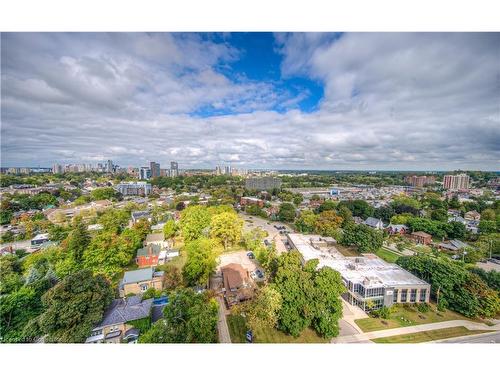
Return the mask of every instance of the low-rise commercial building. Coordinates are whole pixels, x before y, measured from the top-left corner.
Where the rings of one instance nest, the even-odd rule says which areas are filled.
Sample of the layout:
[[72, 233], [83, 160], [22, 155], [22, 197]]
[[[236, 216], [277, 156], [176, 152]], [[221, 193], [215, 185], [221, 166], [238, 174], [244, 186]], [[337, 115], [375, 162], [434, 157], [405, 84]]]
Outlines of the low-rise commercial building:
[[299, 251], [304, 262], [314, 259], [319, 261], [318, 268], [329, 267], [339, 272], [347, 290], [343, 297], [351, 304], [357, 306], [366, 311], [378, 309], [384, 306], [390, 306], [395, 303], [412, 303], [429, 302], [430, 290], [430, 285], [397, 265], [388, 263], [373, 254], [366, 254], [362, 257], [344, 257], [333, 245], [317, 246], [322, 242], [318, 236], [312, 236], [293, 233], [287, 235], [290, 245]]

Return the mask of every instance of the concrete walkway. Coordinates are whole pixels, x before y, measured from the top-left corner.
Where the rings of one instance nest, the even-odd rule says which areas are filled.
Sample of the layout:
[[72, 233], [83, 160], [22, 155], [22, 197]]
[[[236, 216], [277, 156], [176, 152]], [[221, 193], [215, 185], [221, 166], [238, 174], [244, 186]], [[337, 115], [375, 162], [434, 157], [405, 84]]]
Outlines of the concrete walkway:
[[368, 342], [373, 339], [400, 335], [420, 332], [425, 331], [456, 327], [462, 326], [470, 330], [483, 330], [500, 331], [500, 324], [496, 324], [495, 326], [489, 326], [485, 324], [473, 322], [465, 320], [452, 320], [450, 321], [417, 325], [413, 326], [390, 329], [369, 332], [346, 336], [341, 336], [331, 340], [332, 343], [359, 343]]
[[350, 336], [361, 333], [363, 332], [355, 322], [355, 320], [359, 319], [368, 318], [368, 316], [363, 310], [358, 307], [348, 304], [342, 297], [343, 316], [339, 323], [340, 327], [340, 336]]
[[219, 343], [231, 343], [231, 340], [227, 323], [226, 317], [226, 313], [225, 304], [223, 298], [219, 296], [217, 299], [219, 304], [218, 315], [218, 329]]

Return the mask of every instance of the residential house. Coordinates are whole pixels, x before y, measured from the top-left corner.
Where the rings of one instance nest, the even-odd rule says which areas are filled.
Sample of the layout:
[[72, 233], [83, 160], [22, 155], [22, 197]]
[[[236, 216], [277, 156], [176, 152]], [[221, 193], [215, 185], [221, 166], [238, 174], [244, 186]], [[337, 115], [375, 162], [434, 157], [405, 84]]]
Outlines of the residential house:
[[384, 225], [381, 219], [370, 217], [368, 217], [364, 222], [364, 224], [374, 229], [381, 230], [384, 228]]
[[155, 245], [159, 246], [162, 250], [169, 247], [169, 243], [165, 239], [164, 234], [165, 233], [161, 232], [159, 233], [152, 233], [148, 234], [144, 242], [144, 246]]
[[459, 240], [455, 239], [448, 241], [446, 241], [439, 243], [438, 248], [440, 250], [445, 250], [454, 252], [458, 252], [463, 250], [464, 249], [468, 246], [467, 244]]
[[149, 211], [135, 211], [131, 213], [132, 222], [135, 224], [137, 222], [142, 219], [147, 220], [150, 222], [152, 221], [152, 217]]
[[164, 273], [163, 271], [155, 271], [153, 267], [143, 268], [131, 271], [126, 271], [123, 278], [120, 283], [120, 296], [123, 297], [129, 294], [137, 294], [142, 293], [151, 288], [158, 290], [162, 290]]
[[133, 322], [142, 319], [150, 318], [154, 298], [142, 300], [142, 295], [137, 295], [126, 298], [115, 299], [105, 313], [101, 322], [94, 327], [90, 336], [86, 339], [86, 343], [119, 343], [123, 341], [132, 342], [136, 341], [140, 334], [140, 330], [134, 327]]
[[466, 213], [465, 213], [464, 217], [466, 220], [473, 221], [479, 221], [481, 217], [480, 213], [476, 212], [478, 211], [472, 210], [474, 211], [470, 211]]
[[140, 268], [153, 266], [165, 264], [171, 258], [179, 256], [179, 251], [177, 250], [167, 248], [163, 248], [157, 244], [152, 243], [142, 248], [137, 250], [136, 262]]
[[239, 264], [231, 263], [221, 268], [224, 288], [224, 294], [228, 307], [238, 303], [252, 298], [253, 296], [254, 287], [248, 271]]
[[355, 224], [360, 224], [364, 223], [364, 220], [362, 218], [355, 216], [354, 215], [353, 220]]
[[427, 245], [431, 244], [432, 240], [432, 235], [429, 234], [422, 231], [416, 231], [418, 232], [413, 232], [410, 237], [411, 237], [414, 242], [418, 244]]
[[407, 233], [409, 229], [406, 225], [398, 224], [389, 224], [387, 228], [386, 227], [387, 232], [391, 235], [396, 235], [398, 234], [402, 235]]
[[461, 223], [465, 225], [467, 224], [467, 220], [460, 216], [453, 216], [448, 218], [448, 222], [457, 222]]

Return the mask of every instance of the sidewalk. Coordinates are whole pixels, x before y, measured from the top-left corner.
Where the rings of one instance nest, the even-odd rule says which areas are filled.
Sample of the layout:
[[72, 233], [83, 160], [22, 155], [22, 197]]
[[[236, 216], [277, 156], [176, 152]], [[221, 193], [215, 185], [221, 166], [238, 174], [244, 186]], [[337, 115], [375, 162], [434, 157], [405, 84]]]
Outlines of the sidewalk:
[[500, 330], [500, 324], [496, 324], [495, 326], [489, 326], [485, 324], [473, 322], [465, 320], [452, 320], [448, 321], [404, 327], [370, 332], [338, 337], [331, 340], [331, 343], [357, 343], [368, 342], [373, 339], [419, 332], [454, 327], [462, 326], [470, 330], [491, 330], [492, 332]]

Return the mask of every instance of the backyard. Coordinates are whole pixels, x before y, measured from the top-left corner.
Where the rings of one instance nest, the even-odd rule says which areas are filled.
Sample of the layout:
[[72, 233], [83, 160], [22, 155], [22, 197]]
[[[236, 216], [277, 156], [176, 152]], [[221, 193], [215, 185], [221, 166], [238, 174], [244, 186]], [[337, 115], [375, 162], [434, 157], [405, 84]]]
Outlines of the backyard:
[[[254, 332], [254, 342], [257, 343], [327, 343], [329, 340], [322, 338], [315, 333], [317, 332], [307, 327], [297, 339], [274, 328], [268, 328]], [[244, 317], [237, 315], [226, 316], [232, 343], [245, 343], [246, 341], [245, 335], [247, 330]]]
[[453, 320], [471, 320], [464, 316], [449, 310], [441, 312], [436, 310], [436, 305], [431, 303], [430, 308], [428, 312], [419, 312], [416, 307], [407, 304], [393, 305], [393, 311], [389, 319], [375, 318], [369, 318], [359, 319], [354, 322], [365, 332], [368, 332], [381, 330], [395, 328], [446, 321]]

